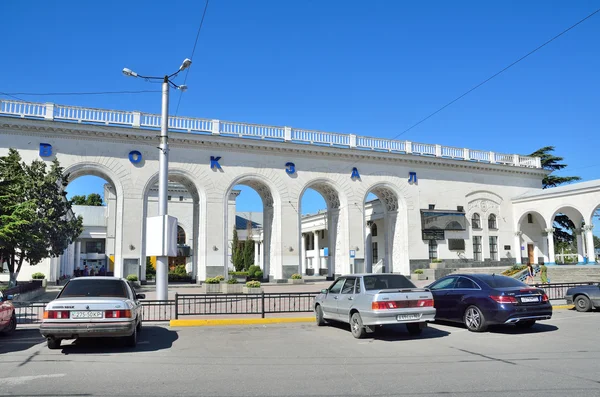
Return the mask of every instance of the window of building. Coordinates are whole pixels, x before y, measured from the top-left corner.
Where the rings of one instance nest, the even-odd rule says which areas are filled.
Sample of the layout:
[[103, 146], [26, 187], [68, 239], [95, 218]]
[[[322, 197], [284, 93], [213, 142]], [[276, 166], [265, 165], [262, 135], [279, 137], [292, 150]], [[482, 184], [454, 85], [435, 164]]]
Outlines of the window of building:
[[482, 259], [482, 237], [480, 236], [473, 236], [473, 248], [474, 260], [477, 261], [481, 261]]
[[183, 196], [179, 196], [179, 201], [184, 201], [184, 197]]
[[497, 224], [497, 219], [495, 215], [494, 214], [490, 214], [488, 218], [488, 229], [491, 230], [496, 230], [498, 229]]
[[371, 226], [371, 234], [374, 238], [375, 237], [377, 236], [377, 226], [374, 222]]
[[101, 241], [87, 241], [86, 244], [86, 253], [104, 253], [105, 251], [104, 245], [104, 241], [100, 240]]
[[496, 236], [491, 236], [489, 237], [490, 255], [490, 259], [496, 261], [498, 260], [498, 237]]
[[372, 250], [373, 264], [377, 263], [378, 261], [378, 244], [377, 242], [373, 242], [372, 245]]
[[481, 221], [480, 216], [478, 213], [474, 213], [472, 216], [472, 228], [475, 229], [481, 229]]
[[168, 197], [168, 201], [171, 201], [172, 197], [172, 196], [169, 195]]
[[180, 245], [185, 245], [186, 241], [186, 235], [184, 229], [180, 226], [178, 226], [177, 229], [177, 244]]
[[533, 218], [532, 214], [527, 214], [528, 223], [532, 224], [533, 222]]
[[429, 240], [429, 259], [431, 260], [438, 259], [438, 254], [437, 252], [438, 248], [438, 244], [436, 240]]

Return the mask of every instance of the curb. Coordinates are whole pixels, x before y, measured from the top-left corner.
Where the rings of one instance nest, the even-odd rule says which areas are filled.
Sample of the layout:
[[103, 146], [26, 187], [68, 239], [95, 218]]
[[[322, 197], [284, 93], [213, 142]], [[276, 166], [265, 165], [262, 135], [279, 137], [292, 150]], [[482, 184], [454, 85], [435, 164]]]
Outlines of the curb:
[[244, 325], [276, 324], [281, 323], [302, 323], [313, 322], [315, 321], [314, 317], [291, 317], [287, 318], [265, 318], [243, 319], [210, 319], [204, 320], [198, 319], [180, 320], [182, 319], [170, 320], [170, 327], [184, 327], [213, 326]]
[[555, 305], [557, 306], [552, 306], [552, 308], [558, 310], [569, 309], [573, 309], [574, 307], [574, 305]]

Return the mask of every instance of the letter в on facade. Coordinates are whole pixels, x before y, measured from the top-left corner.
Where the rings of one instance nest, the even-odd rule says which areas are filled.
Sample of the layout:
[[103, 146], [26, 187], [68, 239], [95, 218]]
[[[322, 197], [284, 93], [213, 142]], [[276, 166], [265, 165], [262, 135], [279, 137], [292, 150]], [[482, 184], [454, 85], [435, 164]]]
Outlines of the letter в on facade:
[[211, 169], [222, 169], [219, 163], [218, 162], [221, 158], [220, 156], [216, 157], [215, 156], [211, 156], [210, 159], [210, 165]]
[[132, 150], [134, 151], [129, 152], [129, 159], [131, 163], [136, 164], [140, 163], [142, 160], [142, 153], [136, 150]]
[[294, 174], [296, 172], [295, 169], [295, 164], [291, 162], [287, 162], [285, 166], [286, 166], [286, 173], [290, 175]]
[[416, 183], [417, 181], [417, 176], [416, 172], [409, 172], [409, 178], [408, 182], [410, 183], [411, 182]]
[[52, 156], [52, 145], [47, 143], [40, 143], [39, 148], [39, 155], [42, 157], [47, 157]]
[[360, 179], [360, 176], [358, 171], [356, 167], [355, 166], [352, 170], [351, 178], [354, 179]]

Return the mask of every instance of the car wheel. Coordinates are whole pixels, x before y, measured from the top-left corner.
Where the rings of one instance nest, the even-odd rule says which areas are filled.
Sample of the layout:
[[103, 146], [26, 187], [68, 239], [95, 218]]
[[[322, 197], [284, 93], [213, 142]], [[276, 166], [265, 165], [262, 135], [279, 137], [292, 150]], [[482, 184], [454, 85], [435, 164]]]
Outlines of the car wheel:
[[48, 338], [47, 340], [47, 344], [48, 348], [52, 350], [59, 349], [61, 346], [61, 339], [55, 338]]
[[482, 332], [486, 330], [487, 326], [485, 318], [483, 314], [480, 309], [476, 306], [469, 306], [465, 312], [464, 318], [464, 322], [468, 330], [474, 332]]
[[581, 295], [576, 298], [574, 302], [576, 310], [580, 312], [587, 312], [591, 310], [591, 303], [588, 297], [583, 295]]
[[519, 328], [525, 329], [530, 328], [534, 326], [536, 322], [535, 320], [531, 320], [527, 321], [520, 321], [516, 323], [516, 327]]
[[317, 305], [315, 309], [315, 312], [316, 322], [318, 326], [323, 326], [327, 324], [327, 322], [324, 318], [322, 308], [320, 305]]
[[350, 322], [351, 330], [353, 336], [358, 339], [363, 338], [366, 334], [366, 330], [363, 324], [362, 319], [359, 313], [357, 312], [356, 312], [352, 314]]
[[137, 325], [134, 329], [133, 333], [129, 336], [125, 337], [125, 345], [128, 347], [136, 347], [137, 343]]
[[137, 326], [137, 332], [140, 333], [142, 332], [142, 321], [140, 320]]
[[410, 335], [416, 336], [421, 334], [423, 329], [420, 323], [407, 323], [406, 326], [407, 330]]

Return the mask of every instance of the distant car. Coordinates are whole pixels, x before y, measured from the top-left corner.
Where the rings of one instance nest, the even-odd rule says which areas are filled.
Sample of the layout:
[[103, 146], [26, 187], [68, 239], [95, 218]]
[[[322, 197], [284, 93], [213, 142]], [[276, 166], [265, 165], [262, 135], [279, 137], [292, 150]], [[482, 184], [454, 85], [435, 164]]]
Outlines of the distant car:
[[59, 349], [62, 339], [69, 339], [103, 337], [124, 337], [127, 346], [134, 347], [137, 343], [137, 337], [142, 327], [142, 307], [139, 299], [145, 299], [145, 294], [136, 294], [134, 288], [127, 280], [114, 277], [83, 277], [72, 279], [66, 284], [55, 300], [46, 305], [40, 329], [42, 336], [47, 339], [48, 349]]
[[14, 307], [11, 301], [13, 299], [12, 295], [5, 295], [0, 290], [0, 334], [9, 334], [15, 331], [17, 326], [17, 321]]
[[567, 304], [574, 304], [577, 311], [581, 312], [585, 312], [600, 308], [600, 283], [595, 285], [589, 285], [573, 287], [568, 289], [565, 296]]
[[412, 282], [401, 274], [356, 274], [338, 277], [329, 288], [322, 290], [320, 294], [315, 297], [314, 308], [316, 321], [319, 326], [325, 325], [328, 320], [338, 321], [350, 324], [352, 334], [356, 339], [366, 336], [367, 331], [374, 332], [374, 327], [393, 324], [405, 324], [409, 333], [413, 335], [419, 335], [427, 322], [434, 321], [436, 311], [434, 307], [433, 296], [427, 289], [417, 288]]
[[532, 287], [514, 278], [499, 275], [477, 274], [454, 274], [442, 278], [428, 286], [434, 297], [436, 312], [436, 320], [443, 320], [464, 323], [469, 331], [484, 332], [490, 324], [513, 324], [521, 328], [530, 328], [539, 320], [546, 320], [552, 318], [552, 307], [546, 294], [542, 289]]

